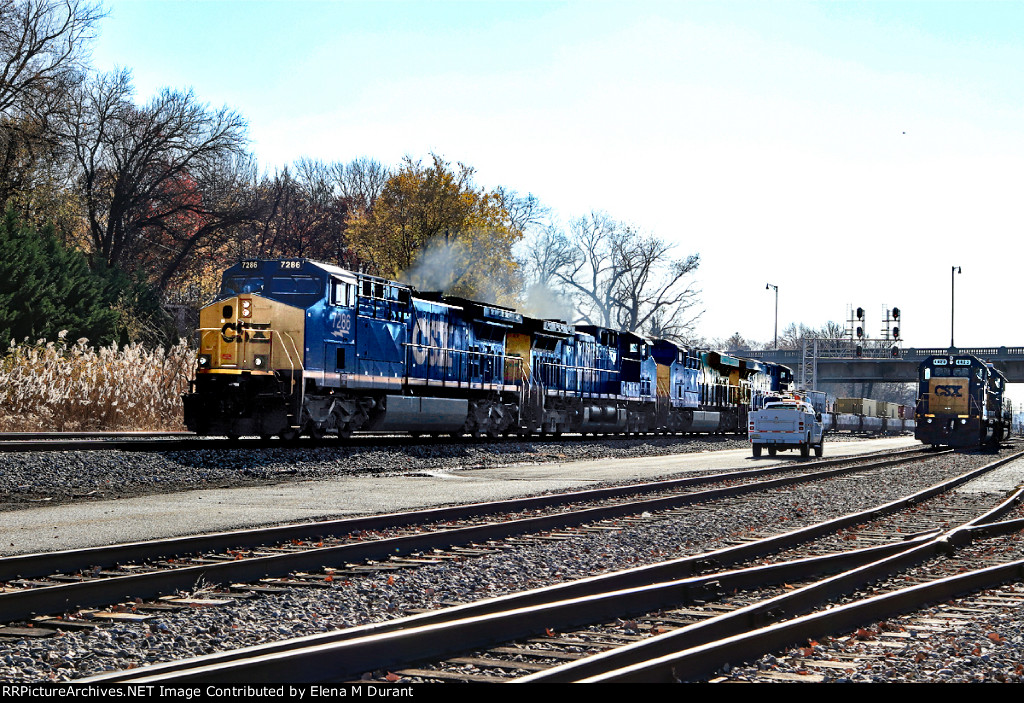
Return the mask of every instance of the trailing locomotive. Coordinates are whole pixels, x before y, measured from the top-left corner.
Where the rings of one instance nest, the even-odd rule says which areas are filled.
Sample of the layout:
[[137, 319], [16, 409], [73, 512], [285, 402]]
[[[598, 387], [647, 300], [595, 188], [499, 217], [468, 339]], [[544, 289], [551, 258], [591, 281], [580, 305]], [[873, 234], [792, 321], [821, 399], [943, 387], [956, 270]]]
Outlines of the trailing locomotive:
[[403, 284], [306, 260], [245, 260], [225, 271], [217, 301], [201, 309], [197, 369], [184, 402], [186, 426], [197, 434], [293, 438], [301, 434], [317, 437], [330, 433], [345, 437], [358, 430], [461, 435], [540, 434], [570, 432], [606, 434], [665, 432], [745, 432], [747, 412], [760, 406], [768, 393], [788, 390], [793, 372], [784, 366], [681, 347], [664, 340], [653, 342], [631, 333], [532, 318], [506, 307], [432, 293], [420, 293]]
[[938, 355], [929, 357], [919, 366], [919, 398], [917, 403], [915, 437], [926, 444], [959, 447], [977, 446], [982, 444], [995, 445], [1008, 436], [1012, 425], [1012, 408], [1009, 400], [1004, 397], [1006, 386], [1005, 376], [991, 365], [972, 355]]

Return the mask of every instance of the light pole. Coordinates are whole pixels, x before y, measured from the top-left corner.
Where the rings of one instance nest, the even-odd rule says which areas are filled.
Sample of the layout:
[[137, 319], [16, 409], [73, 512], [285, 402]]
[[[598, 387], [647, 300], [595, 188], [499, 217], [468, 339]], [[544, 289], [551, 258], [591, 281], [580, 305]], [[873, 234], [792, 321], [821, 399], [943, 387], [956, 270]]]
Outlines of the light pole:
[[955, 304], [955, 275], [961, 273], [961, 267], [957, 266], [951, 266], [951, 337], [950, 348], [954, 349], [954, 326]]
[[778, 322], [778, 286], [768, 283], [766, 286], [766, 290], [770, 289], [774, 289], [775, 293], [775, 336], [774, 347], [777, 351], [778, 347], [777, 337], [778, 338], [777, 332]]

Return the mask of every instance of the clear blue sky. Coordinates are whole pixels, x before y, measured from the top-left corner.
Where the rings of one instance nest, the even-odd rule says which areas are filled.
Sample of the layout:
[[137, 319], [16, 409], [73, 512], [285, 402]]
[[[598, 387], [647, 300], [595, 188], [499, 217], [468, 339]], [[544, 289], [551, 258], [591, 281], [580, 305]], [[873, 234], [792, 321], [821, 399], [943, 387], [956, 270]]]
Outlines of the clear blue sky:
[[711, 339], [737, 332], [762, 343], [773, 338], [774, 297], [764, 284], [779, 284], [779, 324], [844, 322], [848, 304], [868, 310], [868, 333], [876, 335], [886, 307], [898, 306], [904, 313], [903, 335], [910, 346], [949, 344], [951, 265], [963, 267], [956, 281], [957, 345], [1024, 344], [1020, 315], [1021, 187], [1024, 159], [1024, 6], [1018, 2], [668, 2], [172, 2], [107, 0], [110, 11], [94, 50], [94, 65], [104, 71], [120, 65], [133, 69], [140, 102], [164, 86], [193, 89], [201, 101], [233, 107], [249, 120], [252, 146], [263, 168], [272, 170], [305, 156], [331, 162], [369, 156], [389, 165], [435, 153], [476, 167], [478, 184], [533, 192], [565, 222], [594, 208], [702, 255], [699, 283], [707, 311], [697, 331]]

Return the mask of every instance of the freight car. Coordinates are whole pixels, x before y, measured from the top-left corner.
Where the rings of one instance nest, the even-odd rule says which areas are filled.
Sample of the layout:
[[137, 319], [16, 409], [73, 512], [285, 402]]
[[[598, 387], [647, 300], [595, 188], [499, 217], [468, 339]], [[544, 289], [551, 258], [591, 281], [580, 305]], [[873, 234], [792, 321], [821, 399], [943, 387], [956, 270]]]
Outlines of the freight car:
[[919, 367], [919, 396], [915, 418], [916, 422], [915, 437], [925, 443], [937, 446], [965, 447], [983, 445], [996, 445], [1008, 436], [1012, 425], [1012, 408], [1009, 400], [1004, 397], [1006, 386], [1005, 376], [991, 365], [975, 356], [966, 354], [929, 356]]
[[187, 428], [199, 434], [293, 438], [303, 433], [316, 438], [329, 433], [345, 437], [358, 430], [481, 436], [577, 433], [610, 434], [665, 432], [740, 432], [746, 429], [746, 413], [769, 393], [788, 390], [793, 374], [787, 367], [685, 348], [664, 340], [653, 342], [635, 334], [594, 326], [571, 326], [561, 321], [535, 319], [506, 307], [434, 293], [419, 293], [407, 285], [303, 259], [243, 261], [225, 271], [217, 300], [200, 311], [197, 370], [183, 401]]

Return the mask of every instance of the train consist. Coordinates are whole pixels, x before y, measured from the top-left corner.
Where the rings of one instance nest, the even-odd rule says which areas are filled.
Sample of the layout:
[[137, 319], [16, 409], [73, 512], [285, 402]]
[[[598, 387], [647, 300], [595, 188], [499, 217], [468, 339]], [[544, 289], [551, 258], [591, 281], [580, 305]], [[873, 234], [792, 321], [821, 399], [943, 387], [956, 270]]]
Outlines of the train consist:
[[225, 271], [217, 301], [201, 309], [197, 370], [184, 401], [186, 427], [201, 435], [314, 436], [333, 434], [345, 437], [358, 430], [482, 436], [576, 433], [720, 433], [745, 431], [748, 411], [761, 407], [767, 394], [788, 390], [793, 380], [789, 367], [684, 347], [602, 327], [568, 325], [560, 321], [531, 318], [507, 307], [414, 290], [403, 284], [307, 260], [245, 260]]
[[976, 356], [963, 354], [929, 356], [919, 366], [919, 398], [915, 415], [916, 424], [915, 437], [925, 443], [937, 446], [965, 447], [983, 445], [996, 445], [1008, 436], [1012, 427], [1012, 409], [1010, 401], [1005, 397], [1006, 379], [1002, 373]]
[[896, 434], [911, 433], [915, 430], [914, 406], [861, 398], [836, 398], [830, 412], [824, 413], [823, 420], [827, 430], [835, 432], [847, 432], [863, 434]]

